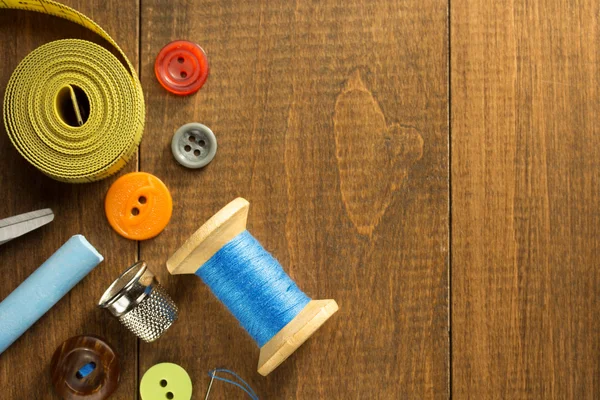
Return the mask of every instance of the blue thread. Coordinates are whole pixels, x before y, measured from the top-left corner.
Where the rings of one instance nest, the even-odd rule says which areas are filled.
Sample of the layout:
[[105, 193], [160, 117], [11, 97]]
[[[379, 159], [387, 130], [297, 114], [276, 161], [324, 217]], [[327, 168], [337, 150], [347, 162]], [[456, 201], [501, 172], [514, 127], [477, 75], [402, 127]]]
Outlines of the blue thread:
[[243, 231], [214, 254], [196, 273], [210, 288], [215, 295], [230, 311], [261, 348], [266, 343], [296, 316], [308, 303], [311, 299], [299, 289], [295, 282], [284, 272], [281, 266], [260, 244], [248, 231]]
[[[215, 368], [217, 369], [212, 370], [208, 373], [210, 377], [218, 380], [232, 384], [240, 388], [246, 392], [250, 396], [252, 400], [259, 400], [258, 396], [250, 386], [247, 382], [246, 382], [238, 375], [234, 372], [229, 370], [220, 368]], [[231, 380], [217, 376], [216, 373], [218, 372], [227, 373], [232, 375], [238, 379], [243, 383], [240, 384]]]
[[77, 371], [76, 376], [78, 379], [82, 379], [92, 373], [96, 367], [96, 365], [94, 362], [90, 362], [82, 367]]

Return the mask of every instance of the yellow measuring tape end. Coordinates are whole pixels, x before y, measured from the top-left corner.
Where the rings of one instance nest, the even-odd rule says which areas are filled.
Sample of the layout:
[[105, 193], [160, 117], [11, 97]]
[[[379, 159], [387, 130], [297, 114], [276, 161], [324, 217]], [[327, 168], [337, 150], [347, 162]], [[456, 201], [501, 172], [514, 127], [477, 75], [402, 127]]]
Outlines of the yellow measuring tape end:
[[134, 68], [113, 39], [100, 27], [84, 15], [57, 2], [46, 0], [30, 0], [26, 1], [0, 0], [0, 8], [11, 8], [42, 12], [74, 21], [94, 31], [114, 46], [126, 62], [126, 67], [108, 50], [94, 43], [82, 40], [70, 39], [54, 41], [39, 47], [24, 58], [12, 74], [5, 93], [3, 109], [4, 121], [8, 135], [16, 148], [30, 163], [47, 175], [59, 181], [78, 183], [100, 180], [117, 172], [133, 157], [141, 139], [144, 127], [145, 109], [142, 88]]

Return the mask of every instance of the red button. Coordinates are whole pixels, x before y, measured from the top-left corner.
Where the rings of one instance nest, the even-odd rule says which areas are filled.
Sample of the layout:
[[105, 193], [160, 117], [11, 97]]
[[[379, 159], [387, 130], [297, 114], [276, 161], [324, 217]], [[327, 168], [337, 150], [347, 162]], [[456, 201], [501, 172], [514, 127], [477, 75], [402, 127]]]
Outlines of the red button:
[[160, 84], [167, 90], [172, 93], [179, 95], [186, 95], [193, 94], [201, 88], [207, 79], [209, 71], [209, 66], [207, 57], [203, 49], [198, 45], [188, 41], [181, 40], [171, 42], [161, 49], [155, 61], [155, 74]]

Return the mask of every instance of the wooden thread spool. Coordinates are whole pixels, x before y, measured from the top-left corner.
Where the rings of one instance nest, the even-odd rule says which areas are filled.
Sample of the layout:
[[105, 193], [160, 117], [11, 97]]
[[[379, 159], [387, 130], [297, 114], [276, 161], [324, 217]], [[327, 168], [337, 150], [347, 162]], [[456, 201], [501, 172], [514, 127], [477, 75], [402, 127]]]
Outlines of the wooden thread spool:
[[[167, 268], [171, 274], [194, 274], [224, 246], [246, 229], [249, 204], [247, 200], [238, 197], [218, 212], [196, 231], [170, 258], [167, 262]], [[334, 299], [326, 300], [310, 300], [306, 306], [288, 323], [266, 343], [261, 347], [258, 365], [258, 372], [264, 376], [270, 373], [286, 359], [314, 333], [338, 310], [338, 306]]]

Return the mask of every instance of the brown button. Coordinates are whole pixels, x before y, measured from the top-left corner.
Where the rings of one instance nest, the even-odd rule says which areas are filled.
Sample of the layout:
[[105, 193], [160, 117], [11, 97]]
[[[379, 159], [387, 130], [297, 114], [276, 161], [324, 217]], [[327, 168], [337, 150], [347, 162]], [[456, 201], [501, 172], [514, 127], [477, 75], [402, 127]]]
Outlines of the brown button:
[[51, 366], [52, 380], [55, 390], [64, 400], [101, 400], [106, 399], [114, 392], [118, 385], [120, 374], [120, 369], [117, 356], [113, 348], [101, 339], [94, 336], [77, 336], [69, 339], [59, 346], [52, 357]]

